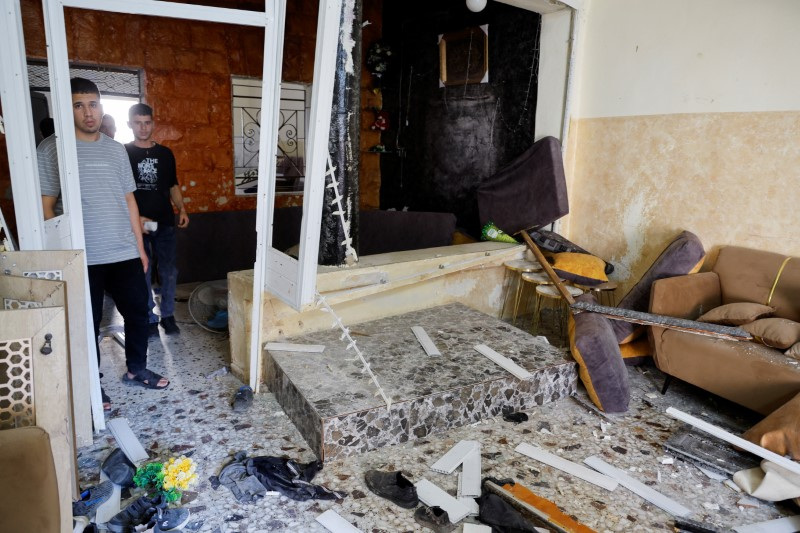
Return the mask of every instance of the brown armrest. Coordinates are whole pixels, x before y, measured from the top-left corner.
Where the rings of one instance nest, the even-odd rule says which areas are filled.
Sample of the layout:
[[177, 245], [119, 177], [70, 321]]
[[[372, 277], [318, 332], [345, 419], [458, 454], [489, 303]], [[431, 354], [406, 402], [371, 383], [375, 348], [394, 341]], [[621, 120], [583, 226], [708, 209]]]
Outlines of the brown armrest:
[[709, 310], [721, 305], [721, 291], [718, 275], [713, 272], [706, 272], [662, 279], [654, 282], [651, 289], [650, 312], [656, 314], [693, 320]]

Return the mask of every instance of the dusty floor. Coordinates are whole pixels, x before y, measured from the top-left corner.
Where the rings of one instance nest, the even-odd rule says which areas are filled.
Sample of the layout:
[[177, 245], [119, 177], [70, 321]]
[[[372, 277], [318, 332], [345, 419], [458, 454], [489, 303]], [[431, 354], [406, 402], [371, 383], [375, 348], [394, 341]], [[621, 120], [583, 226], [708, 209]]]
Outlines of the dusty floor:
[[[529, 421], [515, 425], [498, 418], [415, 441], [328, 463], [314, 481], [349, 494], [344, 500], [298, 502], [272, 495], [254, 504], [239, 504], [225, 487], [213, 490], [209, 481], [234, 452], [244, 451], [250, 456], [285, 455], [304, 463], [315, 458], [271, 394], [257, 394], [253, 406], [244, 414], [233, 413], [228, 403], [241, 382], [229, 374], [206, 377], [224, 366], [229, 342], [224, 335], [210, 333], [195, 325], [186, 311], [186, 303], [178, 303], [176, 315], [183, 334], [150, 340], [149, 367], [173, 380], [168, 391], [152, 391], [125, 385], [119, 379], [125, 369], [123, 348], [107, 337], [101, 342], [103, 385], [115, 403], [107, 418], [125, 417], [154, 460], [189, 453], [199, 466], [200, 481], [193, 491], [185, 494], [183, 505], [193, 512], [187, 530], [213, 533], [278, 531], [297, 532], [326, 531], [314, 520], [321, 512], [332, 508], [364, 532], [426, 531], [414, 522], [413, 513], [371, 494], [362, 480], [367, 469], [402, 470], [414, 482], [424, 477], [454, 493], [457, 477], [435, 473], [428, 467], [455, 443], [465, 438], [482, 442], [483, 476], [511, 477], [554, 502], [579, 521], [599, 531], [673, 531], [670, 516], [620, 486], [611, 493], [514, 452], [520, 442], [533, 443], [576, 462], [594, 454], [695, 511], [694, 520], [726, 528], [796, 513], [793, 507], [763, 503], [757, 507], [737, 507], [741, 494], [703, 474], [696, 466], [676, 459], [672, 465], [661, 462], [667, 455], [661, 445], [681, 424], [663, 413], [671, 405], [730, 427], [745, 427], [753, 422], [752, 416], [738, 408], [682, 383], [674, 383], [665, 397], [658, 394], [664, 376], [651, 366], [629, 369], [632, 393], [630, 412], [623, 416], [605, 416], [592, 409], [582, 388], [577, 398], [566, 399], [529, 411]], [[116, 444], [107, 430], [97, 435], [94, 445], [79, 450], [80, 485], [89, 486], [98, 480], [100, 463]]]

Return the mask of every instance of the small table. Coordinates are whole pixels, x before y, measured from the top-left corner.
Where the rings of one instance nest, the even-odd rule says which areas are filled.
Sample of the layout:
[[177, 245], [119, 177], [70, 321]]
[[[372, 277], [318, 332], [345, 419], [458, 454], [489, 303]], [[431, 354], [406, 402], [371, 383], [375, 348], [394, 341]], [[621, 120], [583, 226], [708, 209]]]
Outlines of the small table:
[[575, 284], [575, 286], [587, 292], [595, 293], [594, 294], [598, 302], [603, 306], [605, 298], [606, 302], [604, 304], [615, 308], [616, 304], [615, 291], [618, 287], [618, 283], [613, 281], [609, 281], [596, 285], [591, 285], [593, 286], [579, 284]]

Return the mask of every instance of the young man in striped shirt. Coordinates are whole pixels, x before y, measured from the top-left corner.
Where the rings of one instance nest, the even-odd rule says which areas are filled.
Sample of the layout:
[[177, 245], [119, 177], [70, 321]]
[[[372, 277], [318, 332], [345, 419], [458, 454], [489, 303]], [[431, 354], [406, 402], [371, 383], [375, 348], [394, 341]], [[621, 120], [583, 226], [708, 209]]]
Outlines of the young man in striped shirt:
[[[103, 114], [98, 89], [94, 83], [82, 78], [75, 78], [71, 80], [72, 103], [79, 167], [79, 176], [89, 283], [96, 340], [99, 335], [99, 327], [102, 317], [104, 292], [108, 292], [124, 320], [127, 371], [122, 378], [124, 382], [153, 389], [165, 389], [169, 384], [168, 380], [146, 368], [148, 334], [147, 289], [144, 274], [149, 264], [144, 250], [138, 209], [133, 193], [136, 188], [125, 148], [99, 131]], [[40, 144], [37, 151], [44, 217], [48, 219], [60, 214], [60, 187], [55, 136], [51, 136]], [[110, 409], [110, 399], [103, 393], [104, 409]], [[98, 347], [98, 363], [101, 354]]]

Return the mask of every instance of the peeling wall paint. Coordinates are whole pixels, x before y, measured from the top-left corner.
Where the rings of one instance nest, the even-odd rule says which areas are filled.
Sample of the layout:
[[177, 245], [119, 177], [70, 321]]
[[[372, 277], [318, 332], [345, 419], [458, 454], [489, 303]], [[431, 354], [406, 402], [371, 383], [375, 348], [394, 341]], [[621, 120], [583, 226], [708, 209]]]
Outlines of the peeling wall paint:
[[354, 67], [353, 52], [356, 43], [353, 37], [352, 30], [355, 18], [355, 0], [345, 0], [343, 6], [343, 23], [340, 32], [340, 41], [345, 54], [345, 70], [348, 75], [355, 75]]

